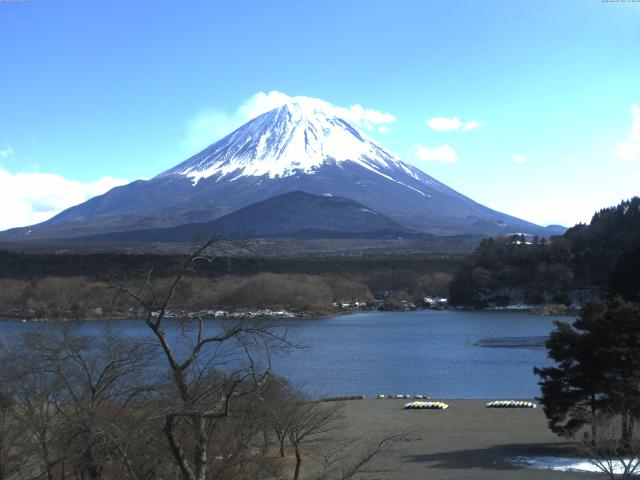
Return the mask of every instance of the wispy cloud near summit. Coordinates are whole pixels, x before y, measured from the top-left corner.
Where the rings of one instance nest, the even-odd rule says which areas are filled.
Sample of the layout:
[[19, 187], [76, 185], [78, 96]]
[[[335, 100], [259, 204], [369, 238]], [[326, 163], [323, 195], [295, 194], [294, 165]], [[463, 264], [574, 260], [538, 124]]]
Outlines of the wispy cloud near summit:
[[433, 130], [438, 132], [459, 131], [469, 131], [477, 129], [482, 126], [482, 122], [475, 120], [463, 121], [456, 117], [434, 117], [425, 121], [426, 125]]
[[188, 122], [187, 133], [182, 145], [193, 153], [213, 143], [255, 117], [293, 101], [303, 101], [309, 104], [315, 104], [323, 110], [328, 111], [367, 132], [387, 133], [390, 129], [390, 125], [396, 122], [396, 117], [392, 114], [358, 104], [345, 107], [335, 105], [320, 99], [304, 96], [291, 96], [279, 91], [273, 90], [266, 93], [261, 90], [242, 102], [234, 112], [228, 112], [220, 109], [212, 108], [204, 109]]

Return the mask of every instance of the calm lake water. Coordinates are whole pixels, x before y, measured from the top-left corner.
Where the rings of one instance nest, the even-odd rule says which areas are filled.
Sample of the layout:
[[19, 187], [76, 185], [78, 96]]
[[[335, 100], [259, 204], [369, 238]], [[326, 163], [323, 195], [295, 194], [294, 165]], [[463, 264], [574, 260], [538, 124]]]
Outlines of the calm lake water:
[[[275, 356], [272, 361], [275, 372], [285, 377], [314, 397], [403, 393], [408, 394], [423, 393], [442, 398], [528, 398], [538, 395], [537, 377], [532, 374], [532, 367], [549, 365], [545, 350], [540, 344], [553, 328], [553, 317], [542, 317], [520, 312], [428, 311], [408, 312], [370, 312], [313, 320], [292, 320], [285, 322], [290, 340], [307, 347], [303, 350], [295, 350], [284, 356]], [[143, 337], [151, 335], [141, 321], [120, 321], [110, 323], [128, 336]], [[0, 336], [26, 329], [43, 329], [43, 323], [24, 324], [13, 321], [0, 321]], [[107, 321], [80, 323], [77, 328], [86, 334], [96, 333]]]

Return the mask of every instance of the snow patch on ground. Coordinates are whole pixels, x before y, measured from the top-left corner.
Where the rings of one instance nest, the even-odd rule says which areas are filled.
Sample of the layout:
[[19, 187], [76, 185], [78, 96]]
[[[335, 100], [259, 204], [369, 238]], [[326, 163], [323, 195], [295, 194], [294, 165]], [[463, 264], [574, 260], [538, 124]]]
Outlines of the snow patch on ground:
[[[529, 457], [519, 456], [505, 459], [506, 462], [515, 466], [525, 466], [531, 468], [570, 472], [599, 473], [603, 473], [597, 466], [584, 459], [578, 458], [556, 457], [549, 456]], [[624, 470], [623, 465], [619, 462], [614, 462], [613, 467], [616, 474], [621, 474]], [[640, 475], [640, 471], [636, 471], [634, 475]]]

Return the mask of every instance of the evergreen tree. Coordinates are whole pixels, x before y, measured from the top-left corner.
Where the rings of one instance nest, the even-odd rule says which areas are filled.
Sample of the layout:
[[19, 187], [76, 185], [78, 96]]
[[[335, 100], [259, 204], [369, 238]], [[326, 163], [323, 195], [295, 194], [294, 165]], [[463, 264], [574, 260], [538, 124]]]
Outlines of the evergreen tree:
[[[476, 250], [467, 257], [451, 283], [449, 299], [453, 305], [485, 306], [524, 302], [530, 304], [583, 302], [581, 292], [591, 292], [592, 297], [604, 297], [610, 291], [615, 295], [620, 294], [627, 300], [638, 301], [640, 288], [640, 203], [640, 196], [596, 213], [589, 225], [579, 224], [569, 229], [564, 235], [527, 242], [526, 236], [519, 234], [482, 241]], [[478, 267], [491, 282], [481, 282], [482, 288], [476, 288]]]
[[549, 357], [556, 362], [556, 366], [533, 369], [541, 377], [542, 403], [551, 431], [563, 436], [572, 436], [585, 425], [590, 425], [594, 442], [597, 435], [595, 422], [599, 414], [620, 416], [622, 423], [622, 439], [624, 444], [630, 445], [635, 420], [640, 417], [640, 305], [624, 302], [620, 297], [608, 302], [592, 302], [584, 307], [579, 318], [572, 325], [562, 322], [556, 322], [556, 327], [546, 344]]
[[623, 297], [626, 301], [640, 301], [640, 246], [634, 250], [627, 252], [621, 256], [611, 275], [610, 285], [612, 289]]

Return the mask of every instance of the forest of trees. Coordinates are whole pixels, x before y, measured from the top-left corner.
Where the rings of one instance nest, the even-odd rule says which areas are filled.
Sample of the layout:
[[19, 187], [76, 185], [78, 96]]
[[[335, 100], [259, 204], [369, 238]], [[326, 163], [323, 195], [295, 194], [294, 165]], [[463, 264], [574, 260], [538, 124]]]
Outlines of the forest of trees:
[[[389, 257], [331, 258], [304, 257], [300, 258], [222, 257], [216, 256], [211, 262], [198, 265], [196, 271], [188, 273], [180, 284], [180, 294], [175, 298], [174, 309], [186, 311], [217, 308], [231, 310], [270, 308], [324, 314], [331, 312], [333, 303], [371, 302], [374, 298], [382, 299], [392, 305], [405, 301], [419, 303], [424, 296], [446, 296], [451, 278], [462, 260], [457, 257], [406, 256], [394, 255]], [[83, 254], [55, 253], [19, 253], [0, 249], [0, 316], [11, 318], [77, 319], [130, 317], [137, 306], [129, 299], [116, 295], [106, 287], [115, 282], [133, 285], [144, 282], [151, 268], [159, 284], [170, 282], [171, 274], [189, 256], [178, 255], [125, 254], [120, 252]]]
[[111, 284], [109, 288], [132, 300], [142, 311], [148, 335], [135, 339], [118, 334], [117, 326], [95, 329], [91, 335], [80, 335], [70, 324], [60, 323], [0, 339], [0, 479], [62, 479], [95, 480], [106, 478], [140, 480], [157, 478], [191, 480], [298, 479], [305, 468], [305, 478], [323, 480], [352, 478], [399, 437], [393, 434], [377, 439], [340, 438], [338, 404], [311, 401], [271, 370], [271, 356], [299, 346], [290, 343], [285, 330], [254, 322], [205, 324], [202, 320], [166, 321], [166, 314], [180, 294], [181, 282], [197, 263], [211, 260], [206, 245], [187, 260], [169, 282], [156, 283], [151, 272], [143, 285]]
[[481, 307], [506, 305], [519, 303], [530, 304], [554, 303], [581, 304], [588, 299], [618, 293], [628, 300], [636, 299], [640, 284], [640, 275], [637, 267], [640, 263], [640, 198], [635, 197], [614, 207], [601, 210], [594, 215], [589, 225], [581, 224], [572, 227], [563, 235], [547, 239], [521, 235], [483, 240], [478, 248], [464, 262], [462, 267], [455, 276], [450, 287], [450, 300], [453, 304]]
[[186, 333], [180, 342], [164, 335], [170, 328], [155, 320], [148, 323], [159, 332], [159, 344], [124, 337], [114, 330], [101, 329], [88, 336], [57, 325], [0, 341], [0, 480], [75, 479], [173, 479], [192, 480], [297, 479], [304, 467], [307, 479], [343, 479], [358, 471], [378, 453], [392, 444], [396, 436], [368, 440], [341, 438], [340, 404], [312, 401], [269, 370], [266, 350], [286, 347], [286, 339], [260, 325], [226, 325], [213, 334], [199, 336], [197, 324], [182, 325]]

